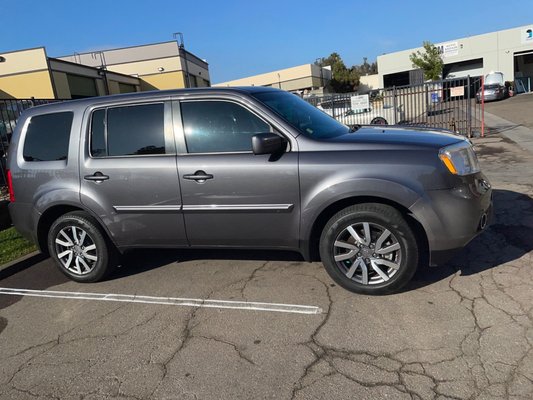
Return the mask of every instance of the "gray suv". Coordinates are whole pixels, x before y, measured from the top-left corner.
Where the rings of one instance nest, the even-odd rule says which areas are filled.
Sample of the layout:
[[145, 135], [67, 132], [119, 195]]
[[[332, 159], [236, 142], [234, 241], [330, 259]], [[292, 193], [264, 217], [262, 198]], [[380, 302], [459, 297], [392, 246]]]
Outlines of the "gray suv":
[[92, 98], [36, 107], [24, 112], [18, 122], [8, 156], [11, 219], [19, 232], [39, 245], [41, 251], [49, 253], [63, 273], [80, 283], [101, 280], [119, 261], [118, 255], [128, 249], [146, 247], [173, 248], [255, 248], [298, 250], [307, 261], [321, 259], [331, 278], [346, 289], [359, 293], [380, 294], [397, 291], [411, 279], [418, 265], [436, 265], [445, 261], [486, 227], [492, 205], [490, 184], [480, 170], [470, 142], [450, 133], [393, 127], [347, 127], [293, 94], [269, 88], [213, 88], [154, 92]]

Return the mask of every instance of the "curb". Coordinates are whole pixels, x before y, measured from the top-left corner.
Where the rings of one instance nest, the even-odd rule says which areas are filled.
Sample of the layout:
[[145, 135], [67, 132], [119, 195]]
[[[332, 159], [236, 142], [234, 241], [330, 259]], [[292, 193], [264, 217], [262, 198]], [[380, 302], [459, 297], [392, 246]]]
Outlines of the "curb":
[[41, 252], [37, 250], [22, 256], [19, 258], [4, 264], [0, 265], [0, 272], [4, 270], [8, 269], [14, 266], [40, 254], [41, 254]]
[[492, 114], [485, 111], [485, 124], [499, 133], [511, 140], [521, 147], [523, 149], [533, 153], [533, 130]]

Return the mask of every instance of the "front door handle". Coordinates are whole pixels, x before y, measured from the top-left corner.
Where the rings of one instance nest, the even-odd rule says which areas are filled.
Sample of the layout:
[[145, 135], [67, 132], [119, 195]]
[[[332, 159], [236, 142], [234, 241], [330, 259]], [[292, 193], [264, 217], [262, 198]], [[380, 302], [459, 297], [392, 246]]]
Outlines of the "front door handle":
[[84, 179], [88, 181], [92, 181], [99, 182], [110, 179], [109, 178], [109, 176], [105, 175], [100, 172], [96, 172], [92, 175], [88, 175], [84, 176]]
[[189, 174], [183, 175], [183, 178], [189, 180], [194, 180], [198, 182], [198, 183], [202, 183], [209, 179], [213, 179], [215, 177], [211, 174], [207, 174], [207, 173], [201, 170], [200, 170], [198, 171], [197, 171], [193, 174]]

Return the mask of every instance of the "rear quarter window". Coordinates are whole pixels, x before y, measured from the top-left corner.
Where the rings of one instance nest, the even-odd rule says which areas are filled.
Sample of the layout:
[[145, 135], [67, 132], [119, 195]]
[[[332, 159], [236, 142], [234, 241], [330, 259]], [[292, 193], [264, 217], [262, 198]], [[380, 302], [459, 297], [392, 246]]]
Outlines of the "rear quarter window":
[[31, 162], [67, 160], [68, 154], [69, 142], [73, 116], [73, 112], [60, 112], [34, 116], [31, 118], [27, 128], [23, 150], [24, 161]]

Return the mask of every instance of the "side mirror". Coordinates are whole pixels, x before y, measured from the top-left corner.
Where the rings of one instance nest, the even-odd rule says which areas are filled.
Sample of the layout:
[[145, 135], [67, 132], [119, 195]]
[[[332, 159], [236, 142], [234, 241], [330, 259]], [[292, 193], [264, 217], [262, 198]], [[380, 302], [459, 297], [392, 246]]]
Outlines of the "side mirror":
[[268, 154], [274, 154], [281, 153], [285, 150], [287, 145], [285, 140], [281, 137], [273, 133], [263, 133], [252, 136], [252, 150], [255, 155]]

